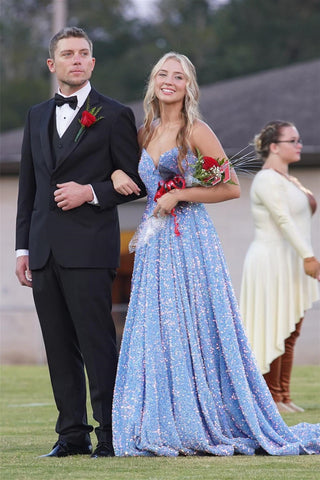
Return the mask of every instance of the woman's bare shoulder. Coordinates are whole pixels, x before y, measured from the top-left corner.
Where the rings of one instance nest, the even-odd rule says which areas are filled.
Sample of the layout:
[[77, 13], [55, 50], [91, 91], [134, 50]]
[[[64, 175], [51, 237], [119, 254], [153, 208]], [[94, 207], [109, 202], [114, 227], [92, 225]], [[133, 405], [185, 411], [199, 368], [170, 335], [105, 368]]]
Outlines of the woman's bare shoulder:
[[222, 158], [226, 156], [217, 137], [213, 131], [207, 123], [201, 120], [196, 120], [193, 125], [190, 136], [190, 142], [191, 148], [195, 151], [196, 148], [200, 150], [204, 155], [209, 155], [214, 156], [213, 154], [217, 155]]

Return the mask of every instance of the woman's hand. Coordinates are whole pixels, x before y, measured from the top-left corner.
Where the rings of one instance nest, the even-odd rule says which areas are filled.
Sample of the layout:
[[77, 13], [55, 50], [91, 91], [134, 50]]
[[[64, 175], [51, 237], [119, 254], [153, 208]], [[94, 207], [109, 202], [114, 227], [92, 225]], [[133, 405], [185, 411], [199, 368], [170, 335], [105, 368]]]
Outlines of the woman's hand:
[[156, 207], [155, 208], [152, 214], [156, 217], [160, 216], [161, 217], [171, 214], [172, 208], [173, 210], [179, 201], [179, 191], [178, 189], [174, 189], [158, 198]]
[[140, 194], [140, 189], [138, 186], [124, 171], [120, 170], [116, 170], [112, 173], [111, 177], [111, 181], [112, 179], [114, 189], [119, 193], [123, 195], [129, 195], [133, 193], [137, 195], [138, 197]]
[[304, 270], [306, 274], [320, 281], [320, 262], [314, 257], [309, 257], [304, 259]]

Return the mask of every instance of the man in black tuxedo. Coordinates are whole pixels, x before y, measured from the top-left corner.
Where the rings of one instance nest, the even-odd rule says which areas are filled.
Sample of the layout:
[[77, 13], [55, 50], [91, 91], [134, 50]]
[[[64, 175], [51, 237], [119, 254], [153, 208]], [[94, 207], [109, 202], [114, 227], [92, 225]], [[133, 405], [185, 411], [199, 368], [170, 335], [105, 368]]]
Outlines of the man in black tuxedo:
[[[133, 112], [127, 107], [98, 93], [89, 83], [95, 63], [92, 53], [92, 44], [84, 30], [74, 27], [67, 27], [54, 36], [50, 45], [50, 58], [46, 61], [50, 72], [56, 75], [59, 86], [59, 95], [30, 109], [26, 123], [22, 148], [16, 232], [17, 265], [16, 273], [21, 284], [31, 287], [44, 339], [54, 396], [59, 413], [56, 428], [59, 437], [51, 452], [45, 456], [56, 457], [79, 454], [90, 454], [92, 450], [90, 436], [93, 427], [87, 423], [85, 369], [88, 376], [93, 416], [99, 425], [95, 430], [98, 442], [92, 457], [113, 456], [111, 416], [113, 391], [117, 360], [115, 328], [111, 314], [111, 294], [112, 284], [119, 261], [120, 240], [117, 204], [136, 199], [140, 193], [145, 194], [144, 187], [137, 173], [139, 153]], [[129, 196], [119, 194], [113, 189], [112, 174], [119, 169], [127, 173], [130, 178], [127, 188]]]

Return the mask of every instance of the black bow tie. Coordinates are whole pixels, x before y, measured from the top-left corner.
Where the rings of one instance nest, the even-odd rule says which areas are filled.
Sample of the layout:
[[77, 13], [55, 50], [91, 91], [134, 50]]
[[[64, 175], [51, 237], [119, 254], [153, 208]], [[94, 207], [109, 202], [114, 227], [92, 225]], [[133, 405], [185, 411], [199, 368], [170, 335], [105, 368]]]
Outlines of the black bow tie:
[[65, 97], [62, 96], [56, 93], [54, 98], [56, 106], [58, 106], [60, 107], [66, 103], [68, 103], [71, 108], [75, 110], [77, 106], [77, 96]]

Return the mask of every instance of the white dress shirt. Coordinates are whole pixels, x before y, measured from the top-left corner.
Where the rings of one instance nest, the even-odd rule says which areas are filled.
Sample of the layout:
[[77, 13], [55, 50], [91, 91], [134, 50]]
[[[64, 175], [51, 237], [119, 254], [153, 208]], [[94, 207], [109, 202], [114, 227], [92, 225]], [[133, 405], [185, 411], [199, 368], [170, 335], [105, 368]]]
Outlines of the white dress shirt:
[[[68, 103], [61, 106], [60, 107], [56, 106], [56, 126], [59, 137], [61, 138], [81, 108], [84, 104], [91, 90], [91, 85], [89, 81], [88, 83], [74, 94], [69, 96], [77, 96], [77, 107], [73, 110]], [[62, 94], [59, 88], [59, 94], [64, 97], [68, 99], [68, 96]]]

